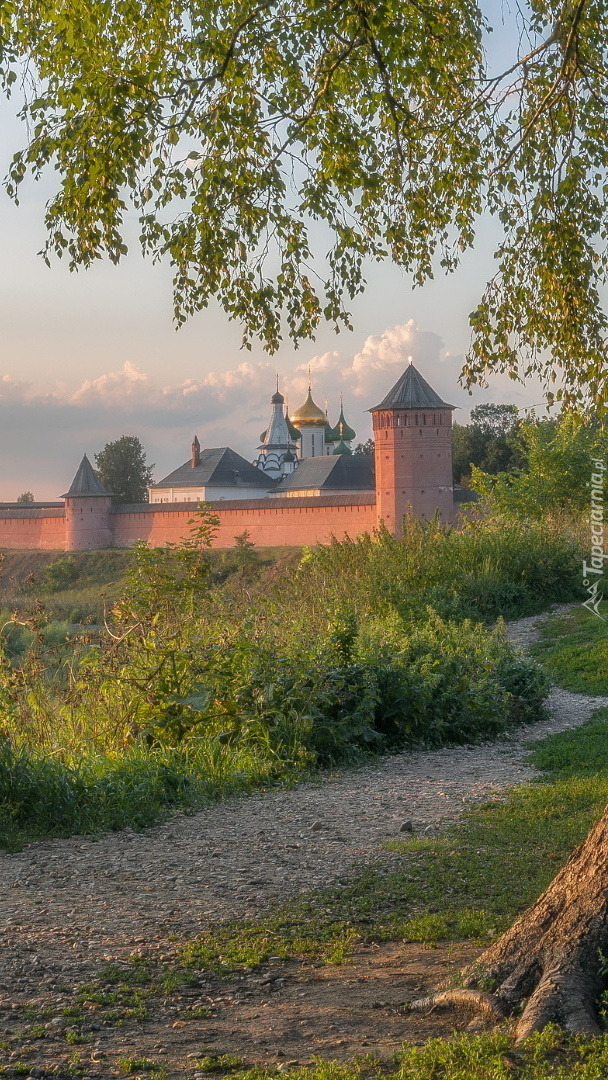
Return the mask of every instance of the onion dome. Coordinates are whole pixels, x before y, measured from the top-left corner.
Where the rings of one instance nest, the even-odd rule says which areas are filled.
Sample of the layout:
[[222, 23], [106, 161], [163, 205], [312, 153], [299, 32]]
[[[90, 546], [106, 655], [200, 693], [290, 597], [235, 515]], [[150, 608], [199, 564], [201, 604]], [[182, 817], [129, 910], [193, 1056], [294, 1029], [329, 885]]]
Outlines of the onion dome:
[[284, 397], [278, 390], [272, 395], [271, 400], [271, 404], [284, 404]]
[[327, 420], [325, 413], [315, 404], [312, 398], [311, 389], [309, 388], [308, 395], [305, 402], [290, 418], [293, 424], [298, 428], [305, 427], [325, 427]]
[[297, 427], [291, 422], [290, 418], [286, 414], [285, 418], [289, 434], [291, 438], [294, 442], [301, 439], [301, 433]]
[[356, 433], [347, 423], [344, 416], [343, 407], [342, 405], [339, 418], [333, 433], [337, 434], [340, 439], [346, 442], [350, 442], [355, 439]]
[[333, 455], [341, 455], [339, 454], [352, 455], [352, 450], [348, 447], [344, 441], [340, 440], [340, 441], [335, 447], [333, 451]]

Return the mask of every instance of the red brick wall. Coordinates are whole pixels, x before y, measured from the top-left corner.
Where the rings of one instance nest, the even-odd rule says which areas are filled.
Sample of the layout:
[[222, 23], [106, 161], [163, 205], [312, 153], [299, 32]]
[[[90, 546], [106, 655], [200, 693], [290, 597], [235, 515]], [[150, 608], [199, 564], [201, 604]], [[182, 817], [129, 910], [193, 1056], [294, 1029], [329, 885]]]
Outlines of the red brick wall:
[[[232, 547], [236, 536], [247, 530], [253, 543], [259, 546], [294, 546], [308, 544], [328, 543], [333, 535], [340, 540], [347, 535], [354, 537], [364, 532], [370, 532], [376, 527], [376, 510], [372, 493], [369, 497], [353, 496], [351, 503], [348, 496], [336, 496], [319, 499], [306, 498], [275, 501], [271, 499], [235, 501], [229, 504], [215, 504], [214, 510], [221, 520], [214, 547]], [[129, 547], [138, 539], [145, 540], [153, 546], [160, 546], [169, 541], [176, 542], [188, 535], [194, 507], [181, 504], [178, 509], [170, 510], [164, 506], [140, 512], [121, 508], [120, 512], [113, 514], [115, 547]]]
[[96, 550], [113, 546], [113, 537], [111, 507], [112, 501], [110, 496], [80, 496], [65, 499], [65, 545], [67, 551]]
[[[215, 505], [214, 510], [221, 520], [214, 547], [233, 547], [236, 536], [247, 530], [253, 543], [259, 546], [292, 546], [327, 543], [334, 537], [340, 539], [372, 531], [376, 525], [375, 497], [371, 492], [369, 496], [343, 495], [283, 500], [264, 499], [223, 502]], [[98, 546], [130, 547], [138, 540], [144, 540], [153, 546], [161, 546], [170, 541], [177, 542], [188, 536], [195, 507], [191, 504], [174, 504], [176, 509], [169, 509], [167, 503], [158, 507], [119, 507], [109, 514], [110, 534], [101, 529]], [[85, 537], [81, 529], [76, 536], [62, 510], [0, 511], [0, 548], [22, 549], [65, 550], [67, 541], [74, 550], [92, 546], [93, 524]], [[96, 518], [94, 511], [100, 500], [84, 500], [83, 505], [87, 520]], [[108, 518], [102, 511], [100, 518]]]
[[378, 504], [378, 519], [383, 520], [389, 531], [399, 533], [403, 518], [410, 508], [417, 517], [430, 519], [437, 510], [443, 520], [451, 520], [453, 515], [451, 431], [451, 410], [419, 409], [421, 410], [376, 410], [372, 411], [375, 443], [375, 469]]
[[53, 550], [64, 551], [66, 544], [65, 520], [63, 510], [47, 512], [41, 511], [0, 511], [0, 548], [15, 549]]

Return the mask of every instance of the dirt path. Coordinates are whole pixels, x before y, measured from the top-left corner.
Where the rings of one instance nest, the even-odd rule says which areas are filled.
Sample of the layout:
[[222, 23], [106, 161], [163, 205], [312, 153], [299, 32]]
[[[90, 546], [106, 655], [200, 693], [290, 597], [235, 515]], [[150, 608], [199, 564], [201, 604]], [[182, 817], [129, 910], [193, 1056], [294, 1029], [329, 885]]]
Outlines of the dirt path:
[[[380, 849], [385, 839], [398, 835], [403, 822], [411, 821], [415, 832], [439, 829], [459, 816], [463, 808], [485, 800], [533, 776], [533, 770], [521, 760], [526, 742], [581, 723], [608, 700], [553, 690], [550, 701], [550, 719], [490, 744], [400, 754], [358, 769], [283, 791], [271, 791], [224, 803], [191, 816], [180, 816], [142, 834], [127, 830], [93, 841], [76, 838], [39, 843], [0, 859], [0, 892], [10, 948], [3, 958], [0, 983], [29, 983], [33, 974], [42, 983], [52, 983], [63, 972], [75, 980], [86, 976], [102, 957], [119, 956], [145, 940], [198, 932], [207, 923], [232, 915], [256, 914], [275, 904], [277, 900], [342, 880], [357, 864], [387, 857]], [[537, 616], [510, 624], [509, 635], [514, 642], [528, 643], [539, 620]]]
[[[188, 936], [227, 916], [258, 914], [285, 898], [346, 879], [358, 865], [390, 859], [381, 844], [398, 835], [404, 822], [411, 822], [414, 832], [436, 831], [458, 818], [464, 808], [495, 796], [532, 777], [533, 771], [523, 760], [526, 744], [533, 739], [580, 724], [608, 700], [554, 690], [550, 699], [550, 719], [490, 744], [403, 754], [285, 791], [270, 791], [220, 805], [190, 816], [181, 816], [139, 835], [128, 830], [93, 841], [76, 838], [34, 844], [20, 853], [0, 856], [0, 892], [5, 934], [0, 971], [0, 1009], [35, 998], [48, 999], [61, 988], [75, 986], [98, 968], [101, 960], [124, 957], [136, 947], [166, 949], [168, 935]], [[311, 1028], [317, 1019], [316, 1035], [305, 1054], [326, 1053], [336, 1034], [328, 1017], [323, 1038], [319, 1034], [320, 999], [302, 1000], [307, 994], [294, 985], [291, 995]], [[364, 949], [354, 968], [336, 978], [328, 992], [335, 1006], [341, 992], [347, 1000], [371, 975]], [[358, 1019], [339, 1056], [376, 1042], [374, 1016]], [[408, 996], [395, 975], [404, 958], [401, 946], [398, 964], [392, 946], [382, 954], [386, 979], [392, 973], [390, 1010]], [[525, 647], [535, 638], [542, 616], [509, 624], [509, 638]], [[391, 1032], [382, 1019], [389, 1048], [404, 1038], [402, 1016]], [[271, 1056], [295, 1053], [283, 1023], [283, 1033]], [[269, 991], [249, 989], [250, 1008], [262, 1008]], [[417, 967], [433, 967], [418, 951], [411, 978], [424, 982]], [[251, 1025], [265, 1027], [269, 1013], [251, 1013]], [[442, 959], [439, 967], [459, 962], [458, 949]], [[168, 1026], [165, 1016], [155, 1038], [166, 1043]], [[230, 1010], [226, 1024], [217, 1029], [230, 1041]], [[366, 1008], [373, 1007], [374, 988], [367, 993]], [[238, 1022], [242, 1031], [246, 1019], [241, 1010]], [[153, 1028], [149, 1029], [148, 1045], [154, 1045]], [[294, 1029], [296, 1044], [304, 1029]], [[86, 1076], [113, 1074], [92, 1070]], [[260, 1049], [270, 1041], [260, 1036]], [[294, 1002], [285, 1013], [293, 1016]]]

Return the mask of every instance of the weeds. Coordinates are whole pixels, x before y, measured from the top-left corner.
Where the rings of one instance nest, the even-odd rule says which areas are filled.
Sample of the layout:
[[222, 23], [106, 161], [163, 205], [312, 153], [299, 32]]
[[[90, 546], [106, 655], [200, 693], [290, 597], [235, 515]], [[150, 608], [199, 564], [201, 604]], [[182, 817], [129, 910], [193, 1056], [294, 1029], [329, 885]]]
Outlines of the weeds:
[[[571, 595], [576, 542], [550, 530], [474, 522], [462, 531], [411, 521], [401, 542], [384, 532], [307, 552], [298, 572], [276, 582], [276, 593], [263, 586], [246, 602], [226, 597], [214, 586], [213, 519], [202, 509], [188, 541], [161, 549], [137, 548], [122, 565], [126, 580], [104, 628], [73, 633], [69, 626], [46, 623], [44, 613], [6, 622], [0, 672], [0, 844], [12, 849], [41, 836], [147, 826], [174, 810], [201, 807], [208, 801], [268, 784], [293, 782], [312, 769], [360, 760], [365, 755], [416, 746], [436, 746], [480, 740], [543, 716], [548, 681], [540, 670], [516, 654], [500, 632], [473, 622]], [[79, 555], [49, 563], [47, 578], [79, 575]], [[255, 554], [246, 546], [234, 577]]]
[[207, 1073], [222, 1073], [233, 1072], [242, 1065], [242, 1059], [236, 1055], [228, 1054], [217, 1054], [212, 1052], [207, 1054], [203, 1054], [196, 1062], [198, 1068]]
[[553, 617], [543, 628], [541, 640], [531, 650], [557, 684], [574, 692], [602, 695], [608, 694], [608, 600], [600, 605], [600, 618], [581, 606], [563, 615]]

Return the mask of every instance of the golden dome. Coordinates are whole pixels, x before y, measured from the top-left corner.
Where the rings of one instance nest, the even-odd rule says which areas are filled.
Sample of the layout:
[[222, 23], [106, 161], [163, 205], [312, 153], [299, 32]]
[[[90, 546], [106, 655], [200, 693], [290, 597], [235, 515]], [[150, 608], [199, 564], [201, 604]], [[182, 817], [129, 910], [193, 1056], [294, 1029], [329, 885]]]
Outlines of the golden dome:
[[323, 412], [313, 401], [310, 388], [305, 403], [289, 418], [296, 427], [323, 426], [328, 422], [326, 416]]

